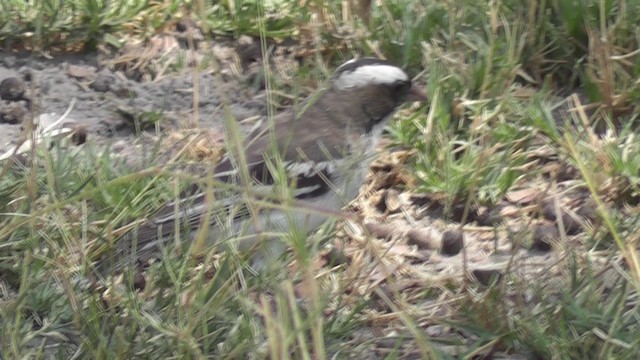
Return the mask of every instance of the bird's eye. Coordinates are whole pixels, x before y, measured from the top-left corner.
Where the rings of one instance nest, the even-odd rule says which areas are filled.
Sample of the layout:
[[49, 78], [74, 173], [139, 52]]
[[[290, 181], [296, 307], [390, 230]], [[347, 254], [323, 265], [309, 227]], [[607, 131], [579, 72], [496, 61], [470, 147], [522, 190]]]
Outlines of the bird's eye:
[[395, 91], [401, 93], [405, 92], [409, 90], [411, 86], [411, 82], [409, 81], [399, 81], [394, 84], [395, 85], [394, 88]]
[[411, 86], [411, 82], [409, 81], [398, 81], [393, 84], [393, 85], [391, 89], [392, 93], [391, 96], [399, 102], [402, 102], [403, 100], [408, 94], [410, 90]]

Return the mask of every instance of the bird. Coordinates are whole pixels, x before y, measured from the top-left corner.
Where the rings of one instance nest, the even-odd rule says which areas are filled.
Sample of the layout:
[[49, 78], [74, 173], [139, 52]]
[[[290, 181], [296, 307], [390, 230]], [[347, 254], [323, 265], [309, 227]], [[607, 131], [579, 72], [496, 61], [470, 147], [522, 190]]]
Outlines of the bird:
[[[404, 104], [412, 102], [427, 102], [427, 96], [411, 79], [404, 70], [388, 61], [373, 57], [363, 57], [347, 61], [337, 68], [326, 87], [302, 102], [301, 106], [293, 107], [274, 116], [268, 129], [258, 129], [249, 135], [239, 151], [228, 151], [224, 158], [215, 166], [214, 175], [219, 184], [238, 185], [239, 191], [222, 191], [220, 187], [207, 195], [207, 191], [196, 191], [165, 205], [153, 216], [118, 239], [113, 254], [98, 264], [103, 269], [121, 269], [128, 264], [146, 262], [154, 258], [161, 258], [168, 246], [196, 240], [199, 231], [205, 235], [206, 244], [233, 243], [240, 252], [252, 249], [251, 268], [259, 271], [286, 252], [286, 243], [281, 236], [294, 226], [298, 234], [306, 235], [322, 225], [332, 213], [337, 213], [357, 196], [364, 181], [385, 127], [396, 111]], [[288, 189], [290, 201], [280, 206], [250, 206], [251, 199], [263, 199], [267, 201], [279, 192], [278, 181]], [[182, 230], [177, 240], [177, 225]], [[243, 186], [243, 181], [251, 186]]]

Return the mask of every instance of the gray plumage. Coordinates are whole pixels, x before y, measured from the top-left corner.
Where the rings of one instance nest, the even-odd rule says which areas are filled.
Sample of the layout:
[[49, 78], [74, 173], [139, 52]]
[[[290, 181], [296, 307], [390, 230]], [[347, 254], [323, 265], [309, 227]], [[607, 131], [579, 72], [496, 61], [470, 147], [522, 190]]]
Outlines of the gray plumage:
[[[255, 184], [252, 195], [267, 199], [272, 195], [269, 186], [273, 184], [272, 164], [264, 159], [273, 155], [274, 146], [286, 170], [296, 206], [286, 206], [275, 209], [260, 209], [259, 214], [249, 212], [246, 205], [247, 195], [240, 193], [214, 196], [215, 200], [208, 205], [205, 194], [196, 194], [165, 206], [150, 220], [118, 239], [114, 254], [100, 263], [101, 272], [117, 269], [136, 261], [144, 261], [162, 255], [162, 249], [175, 243], [176, 223], [181, 224], [181, 243], [190, 240], [205, 220], [208, 224], [207, 244], [226, 242], [244, 252], [259, 243], [258, 250], [252, 257], [253, 268], [261, 268], [267, 258], [275, 258], [283, 252], [285, 247], [277, 233], [285, 233], [292, 225], [305, 234], [322, 224], [331, 212], [336, 212], [357, 196], [384, 127], [397, 108], [405, 102], [426, 100], [423, 94], [413, 86], [404, 71], [384, 61], [372, 57], [347, 62], [337, 69], [329, 87], [299, 106], [275, 116], [272, 128], [259, 131], [249, 136], [244, 152], [249, 174]], [[238, 180], [232, 155], [228, 156], [216, 168], [217, 179], [235, 184]], [[309, 212], [308, 208], [326, 210]], [[214, 215], [206, 219], [207, 210]]]

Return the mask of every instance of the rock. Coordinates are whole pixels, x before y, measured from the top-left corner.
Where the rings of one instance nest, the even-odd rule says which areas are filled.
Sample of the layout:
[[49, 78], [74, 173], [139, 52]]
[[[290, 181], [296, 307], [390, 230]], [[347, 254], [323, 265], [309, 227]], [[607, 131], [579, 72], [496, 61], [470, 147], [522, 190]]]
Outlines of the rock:
[[441, 254], [450, 256], [457, 255], [461, 250], [464, 245], [464, 236], [462, 231], [458, 229], [451, 229], [445, 231], [442, 236], [441, 247]]
[[15, 56], [8, 55], [4, 55], [2, 61], [5, 67], [8, 68], [14, 68], [16, 65], [16, 60]]
[[24, 82], [20, 79], [16, 77], [10, 77], [4, 79], [0, 84], [0, 98], [4, 100], [11, 101], [15, 101], [22, 100], [24, 96], [26, 88]]
[[557, 219], [557, 214], [555, 206], [553, 199], [547, 199], [541, 204], [541, 208], [542, 216], [546, 219], [552, 221], [556, 221]]
[[491, 209], [486, 208], [481, 211], [479, 211], [477, 216], [476, 221], [479, 226], [496, 226], [502, 222], [502, 217], [501, 217], [499, 208], [495, 207]]
[[452, 206], [450, 219], [456, 222], [462, 223], [464, 220], [464, 225], [472, 222], [476, 220], [477, 214], [477, 210], [475, 206], [471, 205], [468, 210], [466, 214], [466, 219], [465, 214], [466, 203], [457, 203]]
[[562, 220], [565, 231], [567, 235], [576, 235], [580, 233], [583, 229], [581, 224], [574, 217], [569, 214], [565, 212], [563, 212], [562, 216]]
[[392, 224], [368, 223], [364, 225], [367, 232], [373, 236], [377, 238], [383, 239], [387, 239], [391, 237], [395, 231], [397, 233], [397, 227]]
[[10, 103], [6, 105], [1, 107], [0, 108], [0, 123], [14, 124], [18, 124], [23, 122], [23, 121], [27, 115], [27, 111], [23, 105], [19, 103]]
[[88, 135], [88, 131], [87, 127], [81, 124], [74, 122], [66, 122], [62, 124], [62, 128], [67, 128], [72, 129], [72, 142], [76, 145], [80, 145], [85, 143], [87, 139]]
[[488, 286], [496, 284], [501, 280], [502, 276], [501, 272], [497, 269], [475, 269], [472, 271], [472, 275], [481, 285]]
[[408, 244], [417, 246], [420, 250], [434, 250], [438, 248], [438, 244], [440, 243], [442, 236], [439, 232], [431, 227], [424, 228], [413, 228], [407, 232], [406, 236]]
[[99, 74], [93, 82], [88, 86], [92, 89], [97, 92], [105, 92], [109, 91], [111, 87], [116, 81], [115, 77], [110, 74]]
[[343, 248], [339, 246], [333, 246], [323, 257], [326, 261], [328, 265], [332, 267], [350, 263], [349, 259], [345, 253]]
[[540, 251], [547, 252], [551, 250], [553, 241], [559, 238], [560, 234], [555, 224], [539, 224], [534, 227], [531, 250], [536, 250]]
[[133, 283], [133, 287], [136, 291], [140, 292], [144, 290], [146, 286], [146, 280], [144, 276], [141, 272], [136, 272], [134, 276]]
[[383, 213], [392, 214], [396, 213], [400, 211], [402, 207], [402, 202], [400, 198], [400, 195], [397, 190], [392, 189], [388, 189], [383, 191], [375, 205], [376, 209]]
[[115, 83], [110, 85], [110, 88], [111, 92], [119, 98], [126, 99], [134, 98], [137, 96], [135, 92], [132, 88], [133, 87], [129, 86], [125, 83], [119, 82], [120, 83]]
[[30, 82], [34, 80], [35, 74], [34, 74], [32, 69], [27, 67], [23, 67], [19, 69], [18, 72], [22, 75], [23, 81]]
[[579, 233], [582, 229], [581, 224], [576, 220], [568, 213], [560, 208], [560, 217], [559, 217], [553, 200], [545, 200], [542, 205], [542, 214], [544, 218], [550, 221], [557, 223], [559, 218], [561, 219], [565, 230], [566, 234], [571, 235], [575, 235]]
[[599, 218], [598, 212], [597, 211], [596, 204], [591, 202], [587, 202], [587, 203], [581, 205], [576, 211], [576, 215], [577, 215], [586, 220], [592, 223], [596, 223]]

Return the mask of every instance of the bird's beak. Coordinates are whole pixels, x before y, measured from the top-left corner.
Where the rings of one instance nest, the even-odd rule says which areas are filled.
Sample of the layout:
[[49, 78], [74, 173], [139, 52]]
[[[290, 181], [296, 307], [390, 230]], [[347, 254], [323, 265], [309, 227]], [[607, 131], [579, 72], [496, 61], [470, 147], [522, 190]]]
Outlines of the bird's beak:
[[428, 98], [424, 91], [423, 91], [414, 85], [413, 85], [409, 91], [409, 94], [407, 100], [410, 102], [427, 102]]

